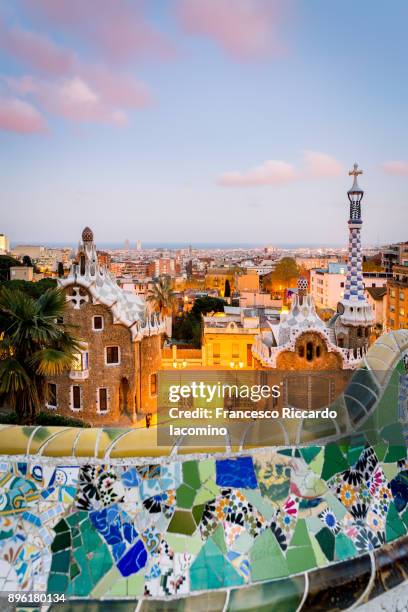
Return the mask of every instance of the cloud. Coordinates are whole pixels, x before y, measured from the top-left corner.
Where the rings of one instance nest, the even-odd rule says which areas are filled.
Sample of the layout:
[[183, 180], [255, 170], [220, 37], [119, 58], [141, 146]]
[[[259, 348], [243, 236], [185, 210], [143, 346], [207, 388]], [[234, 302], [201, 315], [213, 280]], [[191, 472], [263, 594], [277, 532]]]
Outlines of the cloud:
[[281, 52], [281, 47], [277, 40], [275, 31], [280, 23], [283, 3], [279, 0], [176, 0], [176, 14], [182, 27], [188, 34], [208, 37], [229, 54], [240, 60], [258, 58]]
[[14, 98], [0, 98], [0, 129], [21, 134], [31, 134], [46, 131], [47, 128], [45, 120], [39, 112], [31, 105], [24, 101]]
[[246, 172], [242, 173], [235, 171], [225, 173], [220, 176], [218, 180], [218, 184], [225, 186], [243, 186], [266, 185], [276, 185], [292, 181], [296, 179], [296, 174], [293, 166], [287, 162], [276, 160], [267, 160], [266, 162]]
[[146, 3], [140, 0], [26, 0], [26, 4], [37, 17], [41, 16], [58, 28], [67, 31], [89, 47], [97, 51], [99, 56], [113, 62], [130, 62], [142, 56], [165, 58], [175, 56], [175, 47], [168, 38], [153, 26], [144, 18], [143, 10]]
[[324, 153], [309, 150], [304, 152], [304, 157], [305, 171], [307, 176], [318, 178], [323, 177], [332, 177], [341, 175], [344, 171], [342, 165], [332, 157]]
[[74, 59], [74, 54], [68, 50], [59, 47], [46, 37], [37, 33], [16, 28], [14, 29], [7, 29], [0, 21], [0, 47], [13, 57], [21, 61], [26, 65], [32, 68], [48, 75], [57, 75], [66, 74], [72, 66]]
[[148, 92], [144, 85], [139, 83], [130, 77], [110, 74], [101, 69], [93, 74], [90, 70], [86, 79], [79, 75], [61, 78], [52, 81], [48, 81], [29, 76], [7, 80], [9, 87], [17, 93], [34, 100], [48, 112], [72, 121], [110, 123], [122, 126], [127, 124], [127, 110], [142, 107], [148, 104], [149, 98]]
[[382, 168], [385, 173], [389, 175], [400, 176], [408, 176], [408, 161], [398, 160], [400, 161], [394, 160], [396, 161], [387, 161], [382, 164]]
[[301, 168], [297, 169], [291, 164], [285, 161], [279, 160], [268, 160], [258, 166], [253, 168], [246, 172], [232, 171], [223, 174], [218, 178], [217, 183], [223, 186], [248, 186], [277, 185], [304, 179], [312, 179], [339, 176], [343, 171], [341, 164], [332, 157], [324, 153], [308, 150], [303, 153], [303, 164]]

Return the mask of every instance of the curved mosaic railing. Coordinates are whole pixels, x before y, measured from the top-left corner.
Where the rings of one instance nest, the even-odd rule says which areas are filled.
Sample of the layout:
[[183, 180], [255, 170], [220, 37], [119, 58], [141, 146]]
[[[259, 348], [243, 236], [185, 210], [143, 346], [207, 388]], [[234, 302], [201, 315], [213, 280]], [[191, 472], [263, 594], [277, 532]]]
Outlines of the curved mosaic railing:
[[370, 350], [362, 371], [358, 372], [342, 398], [354, 427], [332, 439], [306, 446], [220, 449], [211, 454], [177, 447], [164, 449], [155, 447], [155, 430], [130, 430], [3, 427], [0, 431], [0, 565], [0, 591], [25, 590], [44, 591], [95, 601], [129, 599], [129, 606], [143, 598], [142, 610], [166, 610], [170, 600], [180, 598], [179, 606], [207, 610], [268, 610], [279, 604], [279, 610], [338, 610], [365, 602], [408, 578], [408, 469], [406, 433], [408, 378], [401, 358], [408, 349], [408, 333], [404, 331], [383, 336]]

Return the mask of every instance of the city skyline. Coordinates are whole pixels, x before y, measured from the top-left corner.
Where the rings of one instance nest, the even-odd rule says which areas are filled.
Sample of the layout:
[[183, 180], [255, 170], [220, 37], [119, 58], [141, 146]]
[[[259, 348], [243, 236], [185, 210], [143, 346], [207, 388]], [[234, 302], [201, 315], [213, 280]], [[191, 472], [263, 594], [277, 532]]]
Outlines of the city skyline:
[[[380, 2], [313, 3], [252, 0], [221, 0], [213, 4], [199, 0], [175, 0], [167, 4], [115, 2], [58, 2], [22, 0], [0, 4], [0, 160], [2, 228], [12, 242], [72, 242], [80, 227], [89, 223], [101, 243], [140, 239], [143, 243], [304, 244], [347, 244], [347, 191], [351, 184], [348, 172], [356, 160], [363, 169], [363, 244], [382, 244], [404, 240], [403, 228], [408, 220], [406, 201], [408, 181], [405, 61], [407, 46], [404, 31], [408, 8], [403, 1], [394, 2], [392, 13]], [[114, 33], [108, 26], [113, 16], [117, 27]]]

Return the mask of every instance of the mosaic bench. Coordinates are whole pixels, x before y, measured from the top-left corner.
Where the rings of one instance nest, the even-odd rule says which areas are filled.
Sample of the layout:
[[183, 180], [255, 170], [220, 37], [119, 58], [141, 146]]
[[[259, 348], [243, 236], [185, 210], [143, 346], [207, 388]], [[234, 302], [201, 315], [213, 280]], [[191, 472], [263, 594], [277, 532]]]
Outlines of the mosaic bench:
[[[358, 415], [350, 398], [343, 402], [350, 414], [349, 429], [307, 445], [254, 448], [221, 448], [212, 453], [197, 448], [195, 453], [181, 447], [157, 449], [153, 430], [0, 427], [0, 591], [32, 591], [64, 594], [69, 601], [61, 609], [78, 610], [103, 610], [266, 610], [344, 610], [368, 601], [408, 580], [408, 495], [407, 424], [408, 376], [403, 358], [408, 351], [408, 331], [384, 335], [370, 350], [362, 369], [375, 378], [376, 400], [364, 408], [364, 397], [373, 391], [367, 382], [367, 394], [356, 393], [354, 400], [363, 407]], [[356, 372], [354, 387], [363, 387], [361, 372]], [[52, 604], [50, 610], [60, 609], [62, 604]]]

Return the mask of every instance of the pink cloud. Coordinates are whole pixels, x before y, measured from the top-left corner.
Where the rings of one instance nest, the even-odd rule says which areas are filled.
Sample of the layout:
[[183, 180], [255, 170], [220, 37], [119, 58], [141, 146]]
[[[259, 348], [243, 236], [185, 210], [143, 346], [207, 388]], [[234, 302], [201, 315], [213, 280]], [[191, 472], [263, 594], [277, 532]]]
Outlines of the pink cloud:
[[53, 75], [59, 75], [67, 73], [73, 64], [74, 54], [69, 51], [59, 47], [46, 37], [34, 32], [22, 30], [18, 28], [8, 29], [0, 22], [0, 47], [14, 57], [22, 61], [27, 65], [46, 74]]
[[14, 79], [8, 79], [8, 85], [15, 92], [33, 99], [46, 111], [72, 121], [112, 123], [118, 125], [127, 125], [127, 110], [145, 106], [149, 100], [149, 95], [144, 85], [139, 83], [131, 77], [118, 75], [107, 74], [101, 69], [94, 74], [89, 69], [87, 80], [80, 75], [61, 78], [51, 81], [43, 80], [30, 76]]
[[393, 161], [389, 161], [382, 164], [382, 167], [385, 173], [389, 175], [400, 176], [408, 176], [408, 161], [398, 160]]
[[2, 130], [24, 134], [31, 134], [46, 131], [47, 127], [44, 119], [40, 113], [31, 105], [24, 101], [14, 98], [0, 98], [0, 129]]
[[143, 14], [143, 10], [146, 3], [140, 0], [26, 0], [33, 13], [41, 15], [53, 23], [56, 27], [67, 30], [107, 59], [116, 62], [125, 62], [133, 60], [143, 55], [165, 58], [174, 55], [175, 51], [173, 44], [158, 30], [148, 23]]
[[176, 13], [181, 25], [186, 32], [192, 35], [206, 36], [214, 41], [225, 51], [238, 59], [248, 59], [265, 56], [280, 51], [280, 46], [277, 41], [275, 32], [276, 26], [280, 23], [282, 10], [282, 1], [276, 0], [176, 0]]
[[268, 160], [262, 164], [248, 171], [243, 173], [235, 171], [225, 173], [220, 176], [218, 180], [218, 184], [225, 186], [242, 186], [277, 185], [292, 181], [297, 178], [296, 173], [292, 165], [286, 162], [277, 160]]
[[321, 178], [339, 176], [344, 170], [340, 163], [332, 157], [324, 153], [310, 150], [303, 153], [303, 165], [298, 169], [288, 162], [280, 160], [268, 160], [256, 167], [246, 172], [241, 172], [235, 171], [224, 173], [218, 178], [217, 183], [224, 186], [248, 186], [277, 185], [298, 180], [309, 180]]
[[305, 171], [307, 176], [318, 178], [323, 177], [332, 177], [341, 175], [344, 171], [342, 165], [332, 157], [324, 153], [309, 150], [304, 152], [304, 157]]

